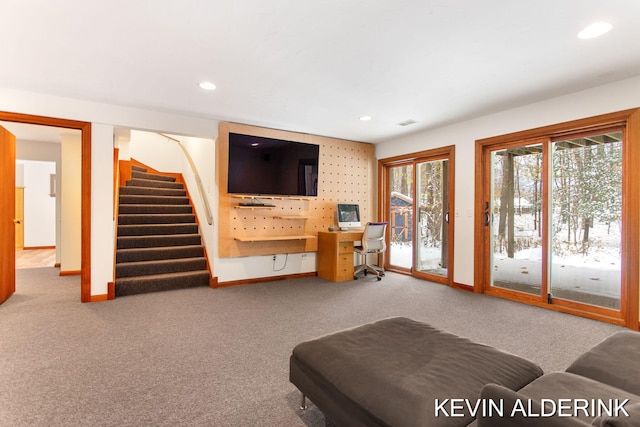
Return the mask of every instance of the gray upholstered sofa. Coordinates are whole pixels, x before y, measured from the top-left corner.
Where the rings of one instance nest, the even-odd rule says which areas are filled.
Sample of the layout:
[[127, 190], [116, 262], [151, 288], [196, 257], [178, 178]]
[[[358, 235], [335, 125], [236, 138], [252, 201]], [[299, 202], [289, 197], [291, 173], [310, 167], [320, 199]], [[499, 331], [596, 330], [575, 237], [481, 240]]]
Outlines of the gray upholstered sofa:
[[[529, 414], [525, 411], [517, 412], [512, 416], [479, 418], [477, 422], [478, 427], [489, 426], [501, 427], [506, 426], [640, 426], [640, 333], [629, 331], [623, 331], [612, 335], [578, 358], [563, 372], [552, 372], [541, 376], [516, 392], [494, 384], [484, 385], [480, 395], [481, 399], [505, 402], [505, 407], [512, 407], [517, 402], [531, 402], [532, 408]], [[560, 410], [560, 403], [565, 401], [564, 410]], [[543, 414], [554, 415], [542, 418]], [[538, 417], [530, 416], [537, 413]]]
[[[615, 334], [580, 357], [564, 372], [543, 373], [537, 365], [525, 359], [409, 319], [398, 317], [378, 321], [301, 343], [294, 348], [290, 360], [290, 381], [307, 397], [337, 426], [553, 426], [583, 426], [587, 425], [608, 426], [640, 425], [640, 333], [626, 331]], [[616, 410], [618, 416], [608, 416], [607, 409]]]

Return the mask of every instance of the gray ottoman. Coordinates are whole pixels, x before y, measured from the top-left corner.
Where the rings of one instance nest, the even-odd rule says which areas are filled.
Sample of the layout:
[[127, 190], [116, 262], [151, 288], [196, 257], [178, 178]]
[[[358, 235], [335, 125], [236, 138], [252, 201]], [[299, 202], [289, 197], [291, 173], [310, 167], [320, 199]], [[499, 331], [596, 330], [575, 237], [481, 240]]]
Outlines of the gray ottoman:
[[382, 320], [301, 343], [294, 348], [290, 360], [290, 381], [322, 411], [326, 417], [338, 426], [465, 426], [474, 420], [468, 413], [458, 417], [446, 416], [440, 409], [436, 415], [436, 398], [440, 404], [446, 399], [477, 399], [483, 386], [488, 383], [497, 384], [516, 391], [543, 374], [541, 368], [527, 360], [440, 330], [410, 319], [398, 317]]

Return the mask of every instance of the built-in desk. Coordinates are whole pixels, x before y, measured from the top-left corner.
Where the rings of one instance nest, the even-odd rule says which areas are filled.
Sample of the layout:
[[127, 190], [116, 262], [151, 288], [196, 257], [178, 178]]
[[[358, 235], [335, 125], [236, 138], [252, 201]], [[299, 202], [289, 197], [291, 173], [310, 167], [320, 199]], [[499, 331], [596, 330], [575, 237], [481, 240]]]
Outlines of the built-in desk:
[[318, 232], [318, 253], [317, 257], [318, 267], [318, 277], [337, 282], [351, 280], [354, 278], [354, 242], [362, 240], [363, 230], [358, 231], [336, 231]]

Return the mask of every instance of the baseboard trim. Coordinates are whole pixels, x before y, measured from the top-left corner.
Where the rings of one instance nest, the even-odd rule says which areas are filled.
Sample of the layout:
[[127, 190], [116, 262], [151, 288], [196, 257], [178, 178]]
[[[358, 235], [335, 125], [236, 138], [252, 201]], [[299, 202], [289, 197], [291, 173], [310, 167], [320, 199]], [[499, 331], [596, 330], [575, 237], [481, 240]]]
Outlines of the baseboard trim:
[[113, 282], [108, 282], [108, 289], [107, 298], [108, 300], [112, 300], [115, 299], [115, 283]]
[[215, 288], [220, 287], [218, 281], [218, 277], [216, 276], [210, 276], [209, 285], [210, 288]]
[[55, 246], [26, 246], [21, 249], [26, 250], [35, 250], [50, 249], [54, 249], [57, 247]]
[[82, 271], [80, 270], [64, 270], [66, 271], [61, 271], [59, 272], [59, 276], [68, 276], [81, 275]]
[[218, 282], [216, 288], [220, 288], [238, 286], [261, 283], [269, 282], [273, 281], [286, 280], [309, 277], [313, 277], [317, 276], [317, 272], [311, 272], [309, 273], [304, 273], [288, 275], [266, 277], [250, 279], [243, 280], [222, 282]]
[[59, 268], [61, 267], [61, 263], [59, 262], [58, 262], [54, 264], [54, 268]]
[[103, 302], [109, 300], [109, 295], [107, 294], [101, 294], [99, 295], [91, 295], [89, 302]]

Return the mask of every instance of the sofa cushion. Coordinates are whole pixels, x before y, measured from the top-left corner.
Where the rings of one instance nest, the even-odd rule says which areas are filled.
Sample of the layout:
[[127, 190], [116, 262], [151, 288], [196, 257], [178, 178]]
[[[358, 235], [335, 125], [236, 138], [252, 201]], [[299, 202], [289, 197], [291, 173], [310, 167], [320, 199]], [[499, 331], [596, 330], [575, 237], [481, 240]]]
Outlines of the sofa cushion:
[[[461, 417], [448, 416], [452, 406], [445, 405], [447, 412], [436, 417], [436, 399], [440, 402], [449, 399], [476, 400], [485, 384], [491, 381], [512, 389], [519, 389], [542, 374], [542, 370], [530, 361], [437, 329], [423, 323], [404, 318], [391, 318], [336, 333], [302, 343], [295, 347], [291, 359], [290, 380], [313, 400], [313, 394], [332, 395], [340, 399], [342, 408], [349, 408], [348, 413], [366, 414], [372, 425], [415, 426], [466, 425], [474, 419], [466, 410]], [[314, 401], [321, 410], [329, 411], [325, 408]], [[341, 414], [329, 414], [336, 418]]]
[[[617, 403], [621, 405], [628, 398], [628, 402], [623, 405], [624, 410], [636, 403], [640, 403], [640, 396], [598, 381], [567, 372], [552, 372], [544, 375], [519, 390], [520, 394], [538, 401], [544, 399], [552, 401], [556, 404], [562, 399], [568, 399], [572, 409], [580, 404], [587, 404], [586, 410], [574, 409], [564, 410], [564, 414], [576, 412], [577, 418], [587, 423], [591, 423], [595, 418], [606, 413], [603, 408], [598, 406], [600, 401], [607, 405], [614, 410]], [[622, 411], [618, 411], [622, 418], [627, 418]]]
[[597, 427], [636, 427], [640, 426], [640, 403], [636, 403], [625, 408], [629, 414], [629, 417], [620, 417], [602, 416], [597, 418], [592, 422], [592, 426]]
[[631, 331], [621, 331], [609, 337], [578, 358], [568, 367], [566, 371], [626, 390], [640, 396], [640, 333]]

